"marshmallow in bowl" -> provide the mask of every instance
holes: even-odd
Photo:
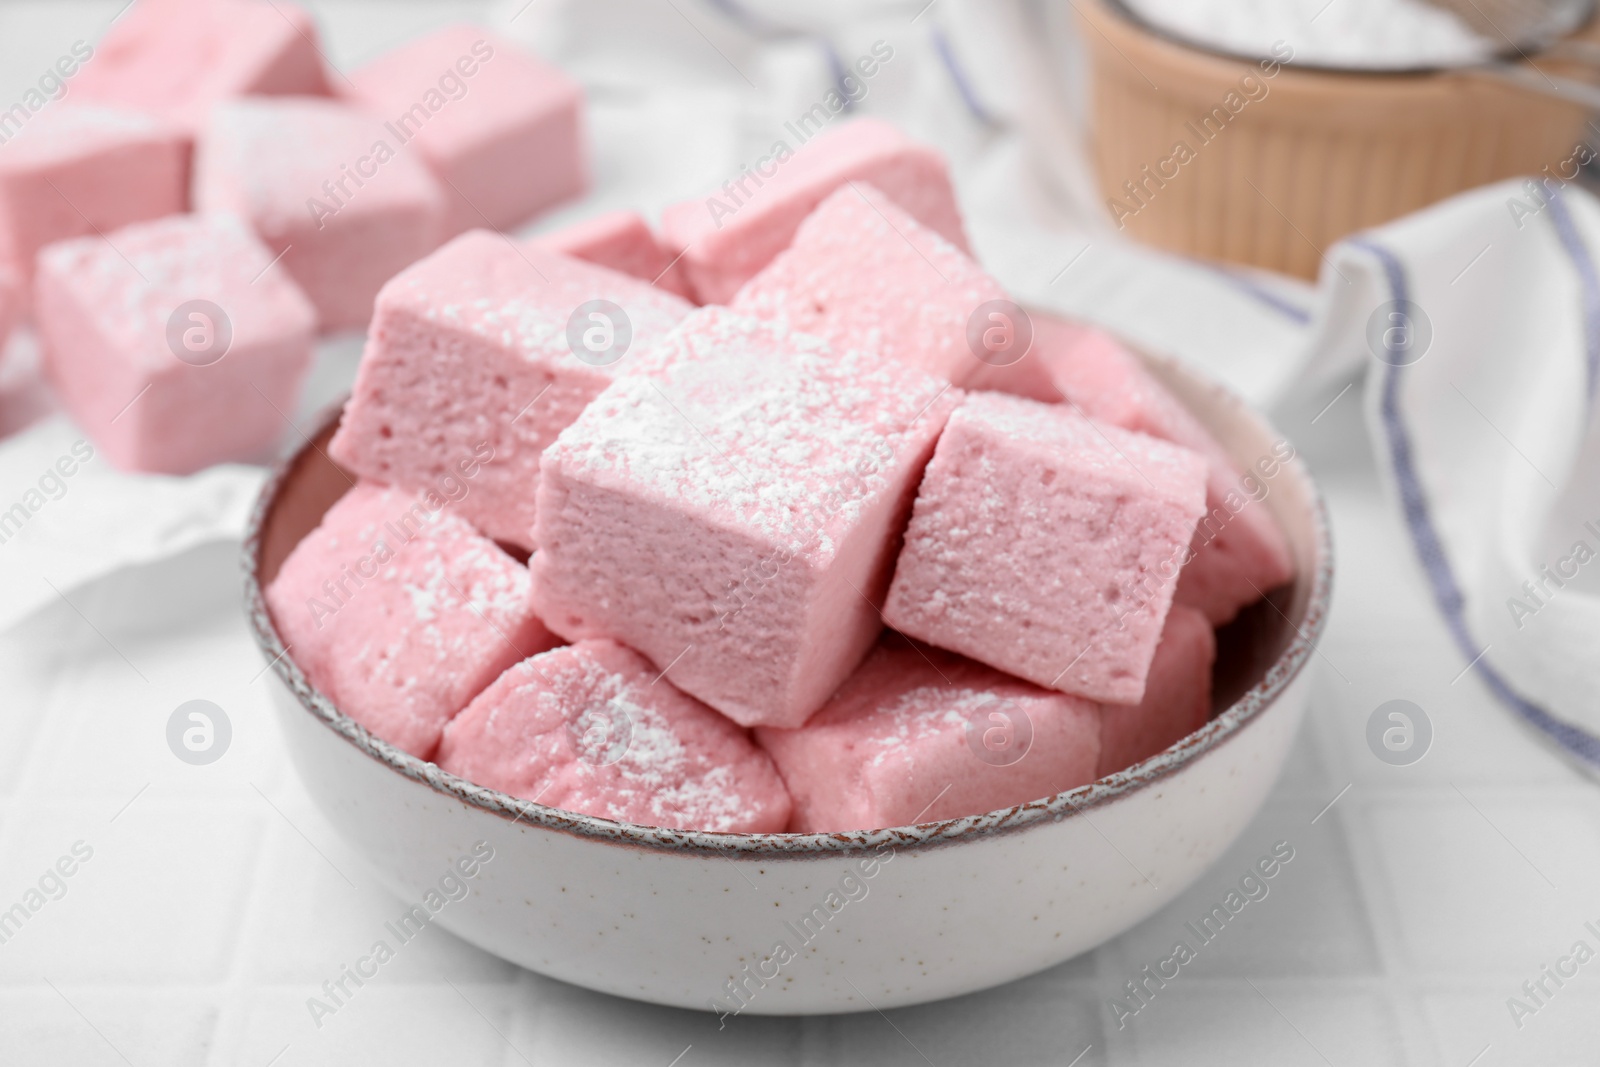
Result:
[[[936,378],[865,352],[835,350],[817,338],[712,306],[695,311],[651,355],[646,370],[616,379],[545,452],[541,464],[533,565],[537,605],[553,629],[570,640],[609,636],[642,651],[682,689],[743,725],[798,726],[821,706],[870,648],[882,627],[878,608],[916,485],[958,391]]]
[[[1204,509],[1205,461],[1195,453],[1153,438],[1095,424],[1068,408],[997,393],[971,393],[951,416],[922,482],[884,611],[886,623],[902,632],[1044,686],[1102,701],[1138,704],[1168,611],[1183,554]]]
[[[450,235],[479,227],[508,229],[526,222],[539,211],[580,194],[589,186],[581,86],[564,72],[478,27],[457,23],[408,42],[352,72],[348,97],[386,123],[403,151],[418,151],[442,180],[449,203]]]
[[[730,306],[740,313],[781,321],[791,328],[820,336],[838,348],[864,348],[962,386],[968,386],[988,366],[977,358],[967,340],[968,321],[981,304],[1006,299],[1002,287],[960,249],[918,221],[870,184],[855,182],[839,187],[799,226],[792,243],[738,292]]]
[[[331,507],[319,526],[297,545],[266,592],[267,603],[287,648],[315,687],[374,735],[417,757],[431,758],[445,725],[511,664],[558,644],[531,609],[528,571],[452,512],[442,498],[361,482]]]
[[[862,118],[822,131],[791,150],[787,144],[706,197],[669,205],[662,215],[663,239],[682,259],[697,297],[705,303],[724,303],[790,243],[801,223],[823,200],[848,181],[870,183],[915,218],[963,252],[969,248],[945,161],[936,151],[911,139],[893,125],[874,118]]]
[[[160,120],[128,109],[60,101],[33,118],[0,150],[0,260],[26,282],[34,274],[36,253],[50,243],[79,236],[111,232],[127,224],[182,212],[188,201],[189,146],[183,132]]]
[[[510,668],[445,728],[437,762],[445,770],[483,786],[562,809],[620,821],[667,828],[738,833],[782,832],[789,822],[790,798],[769,757],[754,745],[744,730],[674,687],[653,665],[631,650],[610,641],[585,641],[532,657]]]
[[[1233,620],[1241,608],[1294,578],[1294,568],[1285,539],[1265,506],[1251,497],[1246,473],[1195,417],[1145,369],[1137,357],[1104,332],[1045,316],[1033,317],[1037,355],[1060,396],[1093,419],[1169,441],[1202,454],[1208,461],[1206,515],[1196,530],[1192,559],[1184,566],[1175,600],[1203,611],[1214,626]],[[1260,462],[1276,470],[1280,456],[1263,456]]]
[[[341,426],[328,449],[335,460],[366,478],[420,489],[429,487],[457,459],[470,455],[477,442],[487,442],[496,453],[459,506],[463,515],[498,541],[531,549],[540,454],[615,377],[692,309],[688,302],[638,279],[481,230],[461,236],[396,276],[379,293],[367,346]],[[601,325],[611,329],[611,348],[592,352],[584,346],[584,332]],[[627,330],[619,329],[604,310],[580,311],[597,300],[609,301],[626,316]],[[576,315],[578,344],[574,346],[572,326]]]
[[[230,216],[174,215],[111,232],[55,243],[40,253],[35,288],[35,319],[43,350],[43,370],[65,408],[115,465],[124,470],[188,474],[218,462],[262,460],[282,438],[312,360],[316,318],[314,309],[272,255],[239,220]]]
[[[687,278],[677,257],[664,246],[642,215],[634,211],[616,210],[598,214],[533,238],[531,244],[605,267],[652,283],[688,300],[694,300]]]
[[[374,300],[384,282],[443,243],[447,200],[442,187],[416,155],[390,145],[385,128],[376,118],[337,101],[300,97],[251,97],[223,103],[214,109],[196,150],[194,186],[196,211],[232,213],[246,220],[316,306],[323,333],[362,327],[371,317]]]
[[[794,800],[793,832],[830,832],[908,825],[1000,809],[1058,793],[1094,781],[1100,750],[1100,711],[1093,702],[1036,686],[956,655],[929,647],[919,647],[899,635],[886,635],[816,716],[799,729],[757,728],[756,739],[773,756]]]
[[[1216,636],[1203,613],[1180,604],[1172,605],[1148,673],[1144,696],[1137,705],[1103,704],[1101,711],[1101,747],[1096,776],[1100,778],[1132,766],[1158,753],[1205,724],[1211,711],[1212,671],[1216,653]]]

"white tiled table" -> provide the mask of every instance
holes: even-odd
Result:
[[[377,938],[399,905],[373,883],[310,802],[286,759],[240,608],[235,547],[214,546],[83,589],[0,637],[0,909],[8,908],[79,840],[94,854],[0,951],[0,1063],[93,1065],[618,1064],[903,1064],[961,1065],[1250,1064],[1441,1067],[1591,1064],[1600,1059],[1600,959],[1588,965],[1518,1030],[1505,1002],[1581,937],[1600,948],[1584,921],[1600,922],[1600,793],[1518,729],[1459,662],[1408,559],[1405,535],[1380,499],[1354,390],[1313,426],[1305,412],[1281,420],[1319,475],[1332,509],[1340,576],[1311,713],[1281,782],[1234,849],[1186,895],[1125,936],[1051,972],[962,1000],[889,1013],[799,1020],[735,1019],[719,1032],[714,1017],[617,1001],[523,972],[430,928],[319,1029],[305,999]],[[1121,1030],[1108,1005],[1277,840],[1292,842],[1297,856],[1254,903]],[[29,4],[0,9],[0,68],[8,85],[81,21],[91,30],[116,4]],[[336,58],[378,48],[435,19],[439,6],[348,2],[323,4]],[[1393,697],[1418,702],[1434,722],[1433,748],[1419,764],[1397,769],[1367,751],[1366,717]],[[234,726],[233,746],[217,764],[192,768],[167,750],[164,726],[176,705],[200,697],[223,706]],[[350,368],[349,349],[325,364],[319,391],[333,393]]]

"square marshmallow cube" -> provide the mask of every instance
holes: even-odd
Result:
[[[449,510],[444,499],[361,482],[331,507],[318,527],[295,547],[266,592],[267,603],[292,660],[335,706],[382,739],[420,758],[431,758],[445,724],[510,665],[558,644],[532,612],[528,571]]]
[[[1208,462],[1206,514],[1196,529],[1191,560],[1183,567],[1176,593],[1177,602],[1201,609],[1214,626],[1230,622],[1242,608],[1295,577],[1288,545],[1266,506],[1252,496],[1251,487],[1264,487],[1293,449],[1261,457],[1255,470],[1247,475],[1205,427],[1142,365],[1138,358],[1105,333],[1046,316],[1034,316],[1035,346],[1058,394],[1094,420],[1168,440],[1201,454]]]
[[[221,461],[262,461],[283,435],[312,358],[316,319],[313,307],[242,221],[226,216],[180,215],[49,246],[40,254],[36,286],[36,324],[42,341],[44,370],[66,409],[118,468],[184,475]]]
[[[882,628],[878,612],[897,541],[919,478],[955,398],[947,383],[860,352],[832,350],[821,340],[710,306],[693,313],[652,355],[655,366],[617,380],[546,450],[541,466],[534,568],[537,604],[553,629],[571,639],[611,635],[644,653],[680,687],[743,725],[798,726],[817,710],[866,653]]]
[[[992,368],[968,340],[969,321],[986,306],[1005,301],[1005,291],[965,253],[921,223],[868,183],[850,183],[837,189],[799,225],[791,244],[741,289],[730,305],[741,313],[780,320],[794,329],[816,334],[837,347],[861,347],[966,387],[984,384],[980,381]]]
[[[974,393],[953,413],[923,479],[884,611],[887,624],[923,641],[966,655],[1045,687],[1111,702],[1137,704],[1167,615],[1181,560],[1204,508],[1205,460],[1192,452],[1152,438],[1094,424],[1066,408],[998,393]]]
[[[397,147],[384,125],[362,111],[335,101],[301,97],[255,97],[221,104],[214,110],[197,150],[194,187],[197,211],[233,213],[246,220],[315,304],[323,332],[363,327],[371,317],[374,299],[384,282],[443,242],[447,204],[440,184],[415,154]]]
[[[184,135],[174,127],[138,112],[62,102],[43,111],[0,147],[0,259],[26,283],[33,275],[37,253],[48,244],[77,236],[110,232],[128,224],[183,212],[188,201],[189,147]]]
[[[687,299],[692,299],[692,292],[677,257],[661,243],[644,218],[635,211],[617,210],[602,213],[531,239],[538,246],[605,267],[650,282]]]
[[[510,668],[447,726],[439,753],[440,767],[471,782],[554,807],[619,821],[673,829],[737,833],[776,833],[786,829],[791,807],[788,793],[770,758],[751,741],[747,732],[661,679],[658,670],[636,652],[610,641],[586,641],[535,656]]]
[[[825,199],[847,181],[870,183],[909,214],[964,252],[969,248],[945,162],[935,150],[916,142],[895,127],[878,119],[860,118],[799,140],[801,145],[765,157],[707,197],[671,205],[662,213],[663,236],[674,254],[680,253],[697,298],[704,303],[727,303],[745,283],[787,247],[804,219]]]
[[[614,378],[691,310],[691,305],[640,280],[481,230],[460,237],[397,276],[380,293],[367,345],[339,431],[330,444],[330,455],[348,468],[374,480],[420,488],[434,485],[455,459],[471,455],[479,442],[487,442],[494,454],[457,508],[492,538],[531,550],[540,454]],[[597,299],[611,302],[626,316],[627,329],[618,329],[609,311],[579,310]],[[611,330],[607,348],[592,352],[589,330]]]
[[[1054,795],[1093,781],[1100,751],[1100,711],[1093,702],[1039,687],[938,649],[916,647],[900,635],[887,635],[807,725],[795,730],[758,728],[756,739],[773,757],[794,801],[792,832],[828,832],[883,828],[979,814]]]
[[[243,95],[330,95],[329,83],[319,49],[315,22],[305,10],[285,0],[139,0],[111,26],[69,87],[78,100],[106,102],[165,117],[191,133],[199,131],[216,101]]]
[[[524,223],[541,210],[582,193],[588,186],[582,88],[563,72],[478,27],[463,24],[448,27],[406,43],[352,73],[350,96],[385,121],[396,140],[420,153],[441,177],[450,206],[451,234],[478,227],[508,229]]]

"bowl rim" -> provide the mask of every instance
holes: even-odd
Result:
[[[873,851],[883,847],[919,849],[982,839],[1073,818],[1148,788],[1182,770],[1232,738],[1272,706],[1304,670],[1326,626],[1334,565],[1326,501],[1298,452],[1282,468],[1298,478],[1309,500],[1313,559],[1305,616],[1299,625],[1284,615],[1294,636],[1254,686],[1198,730],[1141,763],[1075,789],[990,812],[905,826],[824,833],[736,833],[671,829],[617,821],[543,805],[462,779],[373,735],[317,690],[288,652],[270,614],[258,574],[262,535],[280,491],[311,449],[341,417],[347,396],[323,409],[303,443],[277,464],[258,493],[240,549],[246,611],[257,645],[276,676],[305,712],[367,757],[438,794],[503,819],[613,845],[732,858],[779,859]],[[1150,363],[1174,369],[1222,398],[1235,413],[1242,413],[1280,438],[1269,422],[1230,390],[1197,369],[1168,357],[1145,357]]]

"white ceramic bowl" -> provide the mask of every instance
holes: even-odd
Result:
[[[1320,498],[1298,460],[1279,471],[1264,502],[1290,537],[1299,580],[1221,633],[1217,677],[1219,715],[1167,752],[1092,785],[1008,809],[943,822],[849,833],[790,835],[719,834],[650,828],[561,811],[473,785],[376,739],[315,691],[283,646],[261,596],[286,555],[349,485],[324,453],[337,419],[333,417],[265,486],[245,546],[248,607],[293,759],[306,786],[331,822],[388,888],[458,936],[520,966],[591,989],[665,1005],[767,1014],[847,1012],[920,1003],[978,990],[1048,968],[1110,939],[1153,913],[1187,887],[1225,850],[1256,813],[1278,774],[1309,697],[1308,661],[1324,624],[1331,582],[1331,548]],[[1173,364],[1152,360],[1152,367],[1246,467],[1271,452],[1278,435],[1232,395]],[[459,900],[437,887],[463,857],[473,877],[443,881]]]

